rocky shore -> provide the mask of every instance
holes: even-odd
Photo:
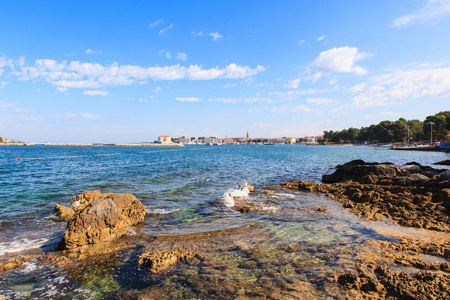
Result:
[[[311,181],[291,180],[280,184],[284,188],[316,193],[324,193],[336,200],[343,203],[345,207],[364,219],[371,220],[392,220],[403,226],[422,228],[443,232],[450,233],[450,170],[435,169],[412,162],[401,166],[389,163],[367,163],[361,160],[355,160],[342,165],[338,165],[334,173],[322,176],[322,184]],[[348,290],[348,298],[379,299],[450,299],[450,242],[447,237],[437,241],[417,240],[398,236],[399,243],[375,240],[368,243],[372,251],[361,256],[361,261],[356,272],[346,272],[337,276],[337,281]],[[424,259],[428,254],[441,259],[445,262],[428,262]],[[415,270],[410,274],[398,271],[398,266],[409,267]]]

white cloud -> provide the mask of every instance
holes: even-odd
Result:
[[[85,54],[101,54],[102,52],[102,50],[97,50],[99,51],[91,50],[89,47],[85,52]]]
[[[153,89],[153,92],[157,92],[156,93],[160,92],[162,88],[160,87],[155,87],[157,88]]]
[[[197,102],[201,101],[201,98],[189,97],[176,97],[175,99],[176,101],[185,102]]]
[[[158,52],[159,56],[160,55],[164,54],[165,50],[163,49],[159,51]]]
[[[171,59],[172,55],[171,57],[171,52],[166,52],[165,56],[167,57],[165,58]]]
[[[305,40],[298,40],[297,44],[300,45],[304,44]]]
[[[100,119],[101,117],[100,115],[96,115],[89,113],[81,113],[81,117],[85,119]]]
[[[79,114],[73,113],[66,113],[64,114],[56,115],[57,117],[69,119],[77,118],[90,119],[98,119],[103,118],[99,115],[95,115],[90,113],[83,113]]]
[[[165,32],[173,28],[173,24],[172,24],[169,26],[164,28],[159,31],[159,36],[163,35]]]
[[[303,89],[294,91],[280,92],[271,92],[268,94],[279,97],[283,99],[290,100],[297,98],[297,96],[302,95],[310,95],[327,92],[329,90],[324,89],[324,90],[317,89],[313,89],[309,88],[311,89]]]
[[[326,98],[309,98],[306,100],[308,103],[317,104],[329,104],[335,102],[335,100],[334,99]]]
[[[367,71],[361,67],[355,64],[357,62],[366,58],[370,55],[366,53],[359,53],[357,47],[352,47],[344,46],[346,47],[336,48],[321,52],[319,55],[311,65],[311,68],[319,72],[332,73],[353,73],[357,75],[362,75],[367,73]]]
[[[307,105],[302,104],[300,105],[299,105],[289,110],[292,112],[301,112],[299,111],[305,112],[309,112],[312,110],[306,106]]]
[[[108,91],[94,90],[88,90],[83,92],[84,95],[95,96],[106,96],[110,93]]]
[[[370,78],[368,82],[357,85],[351,88],[351,91],[359,94],[353,97],[353,105],[368,107],[390,105],[394,103],[393,100],[413,98],[419,98],[428,96],[441,97],[450,97],[450,68],[432,68],[428,69],[395,70],[390,73]]]
[[[162,24],[164,24],[164,23],[163,19],[160,19],[150,24],[149,25],[149,29],[153,29],[152,28]]]
[[[0,81],[0,88],[2,88],[7,87],[5,86],[9,83],[6,81]]]
[[[179,79],[200,80],[209,80],[221,78],[236,79],[240,79],[252,76],[266,69],[259,65],[254,69],[248,66],[240,66],[233,63],[223,68],[218,68],[204,69],[200,66],[196,65],[191,65],[188,67],[177,65],[159,67],[151,67],[147,68],[134,65],[121,65],[114,63],[108,66],[104,66],[97,63],[82,63],[78,61],[67,62],[67,61],[58,62],[54,60],[46,59],[36,60],[34,65],[21,67],[20,71],[12,72],[15,75],[22,81],[37,79],[43,79],[55,86],[61,91],[65,91],[71,88],[85,88],[94,89],[102,87],[130,85],[134,83],[146,83],[146,80],[175,80]]]
[[[224,78],[239,79],[240,79],[252,76],[260,72],[265,71],[265,67],[258,65],[256,69],[252,69],[248,66],[244,66],[244,67],[232,63],[227,66],[226,67],[224,71]]]
[[[224,103],[230,104],[243,103],[247,103],[266,102],[272,102],[272,100],[270,99],[258,97],[249,97],[245,98],[221,98],[209,99],[210,102],[214,101]]]
[[[319,37],[315,40],[319,41],[322,41],[325,37],[325,35],[323,35]]]
[[[0,100],[0,108],[9,108],[14,106],[14,104],[6,101]]]
[[[393,23],[393,26],[398,27],[403,27],[408,25],[413,22],[417,21],[428,20],[434,20],[445,15],[450,14],[450,0],[428,0],[426,6],[412,13],[396,19]]]
[[[180,52],[178,53],[176,58],[179,60],[186,61],[188,56],[186,55],[188,54]]]
[[[214,41],[218,40],[223,38],[223,35],[219,34],[221,33],[215,32],[205,33],[201,32],[195,33],[197,32],[192,32],[191,35],[195,37],[208,36],[212,37]]]
[[[299,86],[299,84],[301,80],[300,78],[296,78],[298,79],[291,80],[287,83],[289,84],[284,85],[284,87],[293,89],[297,89]]]

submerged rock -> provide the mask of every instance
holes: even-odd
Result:
[[[197,254],[194,250],[190,249],[185,250],[181,248],[173,250],[159,251],[148,251],[139,256],[138,263],[145,266],[149,268],[152,273],[156,273],[161,272],[167,270],[171,266],[175,264],[180,260],[187,260],[193,258]]]
[[[74,207],[74,214],[69,221],[63,238],[60,244],[60,248],[70,250],[85,245],[108,241],[112,240],[125,234],[129,227],[144,221],[146,211],[142,203],[131,194],[126,193],[122,194],[111,194],[113,193],[102,194],[98,191],[83,194],[76,196],[80,204]]]
[[[26,262],[30,261],[36,256],[34,255],[24,255],[26,256],[21,256],[9,259],[8,261],[4,262],[0,262],[0,273],[3,272],[4,272],[20,267]]]

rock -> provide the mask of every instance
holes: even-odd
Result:
[[[34,255],[27,255],[25,256],[21,256],[14,258],[10,259],[7,261],[3,263],[0,263],[0,272],[4,272],[17,268],[21,266],[26,262],[31,261],[34,257]]]
[[[250,192],[254,192],[255,190],[255,189],[251,184],[247,184],[247,187]]]
[[[70,250],[82,246],[96,243],[110,241],[125,234],[129,227],[144,221],[146,211],[142,203],[131,194],[126,193],[122,194],[102,194],[96,193],[88,194],[85,198],[86,192],[82,197],[78,198],[80,202],[84,200],[89,203],[83,202],[79,205],[85,205],[83,209],[76,213],[69,222],[63,238],[60,244],[60,248]]]
[[[82,210],[93,201],[97,199],[105,198],[114,194],[112,193],[102,193],[98,190],[93,190],[95,191],[90,191],[74,196],[71,201],[72,207],[67,207],[62,205],[56,204],[54,209],[56,213],[61,221],[69,221],[74,215]]]
[[[448,159],[446,160],[445,160],[434,163],[434,165],[443,165],[450,166],[450,160]]]
[[[152,273],[156,273],[167,270],[171,266],[175,264],[180,260],[187,260],[192,258],[196,255],[196,251],[189,249],[185,250],[180,248],[174,250],[158,251],[148,251],[139,256],[138,263],[145,266],[149,268]]]
[[[248,205],[245,206],[239,209],[240,212],[243,213],[251,213],[256,211],[257,209]]]
[[[74,216],[75,212],[73,208],[71,207],[66,207],[62,205],[56,204],[54,209],[56,213],[61,221],[68,221]]]
[[[323,175],[322,179],[323,183],[317,183],[313,181],[305,181],[291,180],[280,184],[284,188],[296,189],[308,192],[325,193],[342,203],[344,207],[352,211],[361,217],[368,220],[386,220],[391,218],[403,226],[422,228],[441,231],[450,231],[450,170],[439,170],[413,163],[402,166],[390,164],[363,163],[360,159],[337,167],[336,171],[329,175]]]

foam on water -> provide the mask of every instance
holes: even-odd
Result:
[[[50,241],[46,238],[34,239],[22,238],[24,237],[21,238],[16,238],[10,241],[0,243],[0,256],[2,256],[8,253],[13,253],[22,251],[29,250],[41,247]]]
[[[181,209],[181,208],[170,210],[158,208],[153,208],[155,209],[146,209],[147,213],[152,214],[168,214],[182,210]]]
[[[222,199],[225,206],[229,207],[233,207],[235,204],[234,198],[238,197],[248,197],[250,191],[247,185],[247,181],[243,183],[242,187],[235,189],[230,189],[225,193],[223,194]]]

